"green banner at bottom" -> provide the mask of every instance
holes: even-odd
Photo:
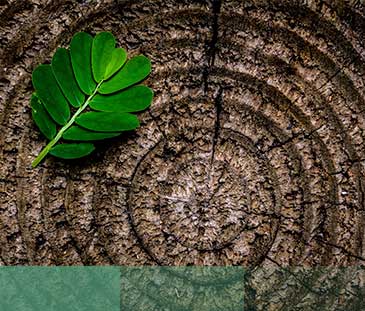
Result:
[[[339,267],[281,267],[271,266],[246,268],[240,267],[153,267],[149,266],[135,267],[95,266],[91,267],[33,267],[11,266],[0,267],[0,311],[146,311],[204,311],[281,310],[285,311],[318,310],[325,311],[340,310],[363,311],[365,298],[365,266]]]

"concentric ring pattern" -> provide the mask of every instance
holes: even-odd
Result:
[[[1,7],[1,130],[0,140],[1,152],[0,225],[1,265],[27,264],[208,265],[241,265],[255,268],[268,265],[293,266],[345,266],[365,263],[365,191],[364,186],[365,140],[365,6],[362,1],[299,0],[243,1],[46,1],[22,1],[6,1]],[[32,90],[31,73],[37,64],[49,61],[57,46],[68,46],[71,36],[78,31],[87,31],[93,34],[102,30],[112,31],[119,43],[133,55],[143,53],[152,59],[154,71],[146,83],[155,90],[155,99],[151,109],[141,114],[142,126],[137,132],[113,140],[112,147],[101,145],[98,152],[86,160],[69,163],[49,158],[39,169],[31,170],[30,162],[45,143],[31,121],[29,103]]]

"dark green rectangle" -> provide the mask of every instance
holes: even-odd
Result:
[[[244,310],[244,269],[240,267],[189,267],[121,267],[121,311],[141,311],[145,310],[154,311],[177,311],[181,310],[192,311],[216,311],[220,310],[229,311],[240,311]]]

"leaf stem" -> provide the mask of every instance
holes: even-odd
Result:
[[[72,126],[72,125],[76,119],[83,111],[88,106],[90,101],[94,97],[102,83],[103,83],[103,80],[101,80],[93,92],[87,99],[83,105],[79,107],[79,108],[68,122],[61,128],[57,134],[42,150],[34,160],[32,163],[32,167],[35,168],[43,159],[49,152],[56,143],[61,139],[63,134],[68,128]]]

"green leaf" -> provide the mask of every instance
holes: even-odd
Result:
[[[33,94],[31,100],[32,116],[34,121],[44,136],[50,140],[53,139],[56,134],[56,125],[49,115],[40,101],[36,94]]]
[[[113,35],[109,32],[101,32],[95,36],[92,46],[92,68],[94,79],[98,82],[104,79],[105,73],[109,63],[112,58],[113,51],[115,50],[115,39]]]
[[[53,73],[52,69],[50,65],[40,65],[33,71],[32,78],[33,85],[36,90],[38,96],[44,105],[46,109],[51,116],[58,124],[62,125],[66,124],[70,117],[70,109],[66,99],[63,94],[58,85]]]
[[[121,134],[120,132],[96,132],[92,131],[76,126],[72,126],[63,134],[63,138],[67,140],[86,141],[101,140],[117,136]]]
[[[149,59],[143,55],[139,55],[134,57],[127,62],[123,68],[110,79],[105,82],[101,85],[99,89],[99,93],[103,94],[107,94],[115,92],[123,89],[133,85],[141,81],[146,78],[149,74],[151,70],[151,63]]]
[[[98,94],[91,100],[90,105],[91,108],[96,110],[110,112],[134,112],[141,111],[149,107],[152,101],[153,97],[153,91],[149,88],[143,85],[137,85],[117,93],[112,94],[108,95],[102,95]]]
[[[106,80],[110,78],[113,75],[123,66],[126,61],[127,57],[127,52],[122,48],[117,48],[113,50],[112,55],[112,56],[108,65],[106,68],[104,79]]]
[[[52,148],[49,153],[54,156],[57,157],[65,159],[74,159],[83,157],[90,154],[95,148],[93,144],[91,143],[76,143],[74,144],[60,144]]]
[[[79,86],[82,91],[86,94],[91,95],[95,89],[96,83],[93,78],[92,74],[91,61],[91,53],[93,40],[92,36],[84,32],[80,32],[73,36],[70,46],[70,52],[72,65],[75,76]]]
[[[103,132],[111,132],[132,130],[138,127],[139,123],[138,119],[135,115],[127,113],[119,112],[89,112],[82,114],[77,118],[75,122],[79,125],[90,130],[98,131]]]
[[[63,93],[69,102],[72,106],[77,107],[81,106],[85,99],[85,96],[80,89],[76,81],[72,68],[70,56],[68,50],[63,48],[59,48],[53,56],[51,65],[55,77]]]
[[[127,61],[127,52],[122,48],[115,48],[116,39],[110,32],[103,32],[93,37],[86,33],[82,32],[73,36],[69,50],[60,47],[53,56],[51,65],[40,65],[33,72],[32,77],[33,85],[36,90],[31,100],[32,116],[39,129],[50,141],[41,151],[31,164],[35,167],[49,154],[68,159],[82,157],[87,155],[95,149],[92,144],[83,142],[106,139],[120,135],[124,131],[133,130],[139,126],[138,117],[128,112],[135,112],[144,110],[151,104],[153,96],[152,90],[144,85],[134,85],[145,79],[151,70],[151,63],[145,56],[139,55]],[[79,141],[80,143],[67,144],[62,141]],[[85,112],[91,108],[100,111]],[[74,107],[71,115],[70,104]]]

